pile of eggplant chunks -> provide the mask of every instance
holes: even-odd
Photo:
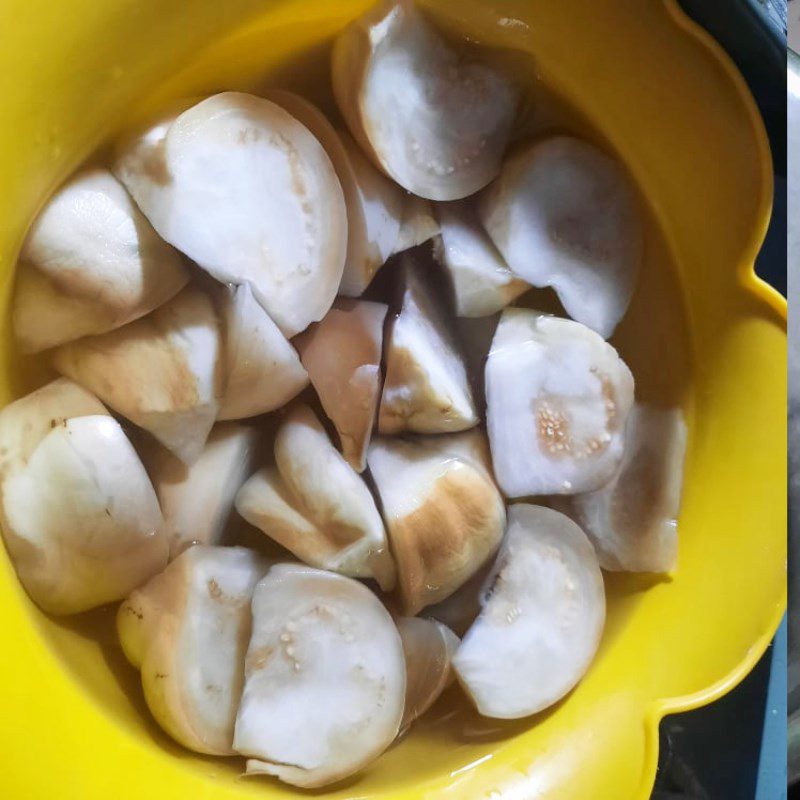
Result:
[[[675,568],[685,429],[680,411],[635,404],[633,374],[607,340],[630,304],[642,258],[643,230],[639,201],[627,173],[615,158],[589,142],[564,134],[513,142],[521,91],[504,71],[460,52],[409,2],[379,8],[345,28],[334,44],[331,75],[340,118],[332,122],[304,98],[278,89],[263,97],[229,91],[186,104],[117,142],[112,163],[78,172],[48,201],[28,233],[17,272],[12,322],[21,351],[45,354],[61,377],[0,411],[0,486],[4,541],[23,587],[45,612],[66,616],[120,600],[117,634],[156,720],[178,743],[203,754],[247,757],[246,768],[301,787],[320,787],[352,775],[378,757],[455,680],[484,716],[507,719],[532,715],[564,697],[586,673],[598,649],[605,618],[604,570],[666,572]],[[244,520],[283,549],[242,547],[225,538],[234,519]],[[554,289],[566,313],[563,319],[523,307],[531,287]]]

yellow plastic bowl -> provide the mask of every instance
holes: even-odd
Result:
[[[650,218],[642,286],[615,341],[636,373],[641,397],[683,402],[690,424],[678,573],[670,579],[617,575],[608,578],[609,620],[598,658],[582,684],[558,706],[532,719],[503,725],[479,720],[452,690],[434,715],[363,774],[329,795],[338,798],[564,798],[614,800],[649,797],[657,763],[658,723],[662,715],[706,704],[738,683],[765,649],[785,607],[785,302],[753,276],[752,264],[768,222],[771,193],[770,157],[762,124],[743,82],[719,47],[682,15],[674,0],[506,0],[501,5],[459,0],[425,4],[463,36],[534,55],[520,60],[519,71],[549,87],[581,133],[620,153],[641,188]],[[14,263],[25,229],[53,188],[132,117],[176,94],[275,85],[298,89],[330,107],[327,68],[330,37],[368,4],[361,1],[260,0],[4,0],[0,69],[0,295],[7,311]],[[137,676],[125,663],[112,638],[112,609],[57,622],[44,616],[26,598],[5,555],[0,557],[1,796],[13,800],[95,800],[275,798],[297,794],[270,781],[239,778],[240,762],[200,758],[172,744],[152,723],[141,700]],[[7,402],[43,378],[41,371],[15,358],[6,315],[0,366],[0,401]]]

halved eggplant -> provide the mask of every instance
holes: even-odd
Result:
[[[217,418],[223,420],[247,418],[272,411],[285,405],[308,384],[308,377],[294,348],[286,339],[264,309],[257,303],[248,284],[243,284],[237,287],[222,287],[219,303],[224,326],[224,386]]]
[[[445,268],[450,278],[454,292],[456,313],[460,317],[484,317],[497,313],[529,288],[528,284],[514,276],[497,249],[483,229],[469,201],[437,204],[437,214],[440,225],[440,238],[435,250],[439,261]]]
[[[308,129],[274,102],[244,93],[226,92],[212,96],[120,143],[114,170],[158,233],[218,280],[235,284],[250,283],[255,296],[287,338],[323,317],[335,298],[343,272],[347,243],[347,215],[341,186],[326,151]]]
[[[506,519],[504,503],[492,477],[486,441],[483,433],[476,430],[460,434],[400,440],[381,437],[372,443],[368,456],[368,463],[382,502],[383,513],[397,569],[398,585],[406,614],[415,616],[423,607],[439,602],[454,592],[476,572],[495,552],[503,535]]]
[[[186,463],[191,463],[200,453],[218,412],[218,398],[221,388],[220,335],[217,317],[209,298],[191,284],[169,302],[148,316],[113,331],[62,345],[54,352],[53,363],[59,372],[91,390],[113,410],[145,429]]]
[[[104,333],[143,316],[171,298],[185,286],[189,277],[179,253],[159,237],[116,178],[106,169],[95,167],[81,170],[56,192],[31,226],[21,252],[12,314],[15,334],[23,352],[36,352],[87,335]]]
[[[407,431],[419,433],[441,433],[462,431],[477,425],[479,420],[468,381],[463,357],[448,326],[446,314],[434,294],[433,286],[422,265],[407,255],[402,263],[402,307],[399,315],[390,325],[386,350],[386,373],[379,413],[379,429],[382,434],[395,434]]]
[[[401,730],[405,728],[429,709],[443,692],[455,679],[451,667],[451,660],[460,643],[459,638],[445,625],[435,620],[416,617],[401,617],[396,621],[403,645],[407,674],[405,708],[401,725]]]
[[[488,580],[481,613],[465,635],[453,659],[453,666],[458,679],[480,713],[489,717],[508,719],[528,716],[551,706],[569,692],[586,673],[598,648],[605,621],[605,599],[603,579],[593,547],[579,527],[564,514],[539,506],[516,504],[509,507],[509,526],[493,570]]]
[[[686,427],[680,409],[664,409],[636,404],[629,415],[626,431],[625,451],[620,469],[610,483],[598,491],[566,497],[551,498],[552,505],[575,520],[593,541],[602,568],[617,571],[667,572],[676,568],[678,552],[678,524],[686,440]]]
[[[322,787],[353,774],[377,758],[396,737],[402,718],[406,692],[406,674],[402,641],[391,616],[371,591],[355,580],[301,565],[281,564],[273,567],[257,586],[253,598],[253,631],[245,663],[245,686],[235,728],[234,749],[248,757],[247,774],[272,774],[287,783],[305,788]]]
[[[593,331],[578,322],[545,315],[530,310],[513,308],[503,311],[485,367],[488,430],[495,473],[500,487],[509,498],[551,494],[571,494],[599,489],[612,480],[623,458],[626,420],[633,401],[633,376],[614,348]]]
[[[254,588],[269,566],[255,552],[239,547],[218,547],[195,545],[182,553],[163,572],[135,591],[121,604],[117,614],[117,629],[121,645],[129,661],[140,670],[145,699],[156,721],[175,740],[194,751],[214,755],[234,755],[233,744],[234,725],[243,686],[244,661],[251,630],[251,599]]]
[[[446,200],[460,199],[481,190],[497,175],[517,110],[518,90],[506,76],[487,65],[466,59],[455,51],[410,0],[382,4],[348,26],[335,42],[332,63],[333,88],[341,111],[353,135],[378,167],[411,193],[427,199]]]
[[[295,343],[325,412],[336,428],[344,457],[357,472],[363,472],[366,465],[366,454],[375,420],[382,387],[381,364],[384,321],[389,308],[384,304],[366,301],[339,300],[322,321],[296,338]]]
[[[59,379],[0,410],[0,515],[6,547],[22,584],[33,600],[47,612],[59,615],[78,613],[121,598],[163,568],[167,561],[168,543],[161,530],[161,514],[154,489],[137,454],[122,429],[97,398],[68,379]]]
[[[307,406],[297,405],[287,414],[275,437],[275,464],[265,467],[250,478],[238,492],[235,503],[239,513],[248,521],[308,564],[355,577],[374,577],[386,591],[394,585],[394,566],[388,548],[384,527],[373,498],[365,483],[333,446],[319,421]]]
[[[608,338],[626,311],[634,290],[642,255],[643,227],[635,191],[621,165],[604,152],[586,142],[567,136],[554,136],[536,142],[508,159],[496,181],[486,190],[479,203],[483,225],[512,271],[534,286],[554,288],[569,316]]]
[[[200,454],[192,464],[187,465],[165,448],[155,443],[150,453],[141,453],[155,488],[163,516],[162,532],[169,541],[170,559],[174,559],[185,549],[194,544],[219,545],[226,530],[233,510],[236,493],[251,474],[257,446],[258,432],[255,427],[230,422],[215,424]]]

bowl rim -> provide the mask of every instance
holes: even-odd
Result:
[[[752,96],[742,76],[722,47],[705,30],[687,16],[676,0],[663,0],[663,4],[677,27],[698,42],[722,68],[741,101],[755,135],[760,174],[760,195],[758,199],[757,220],[750,230],[737,277],[741,289],[770,308],[785,325],[787,314],[787,300],[755,274],[754,264],[756,256],[764,240],[771,212],[773,180],[770,149],[762,119]],[[639,797],[643,800],[648,797],[654,782],[658,760],[658,729],[660,721],[665,715],[694,709],[714,701],[735,687],[749,672],[767,648],[782,618],[786,605],[786,588],[785,583],[782,590],[782,599],[776,607],[765,628],[752,644],[740,662],[725,675],[710,685],[690,694],[664,698],[645,698],[641,707],[645,715],[645,746],[643,768]]]

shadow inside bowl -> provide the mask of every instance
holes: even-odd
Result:
[[[657,586],[671,583],[674,579],[667,574],[611,572],[603,572],[607,601],[607,615],[602,639],[598,650],[597,659],[603,658],[604,654],[613,648],[617,640],[623,632],[628,621],[635,612],[644,595]]]
[[[116,637],[116,605],[108,605],[70,617],[51,617],[36,609],[31,610],[38,626],[52,643],[66,670],[83,691],[120,725],[141,727],[164,750],[180,758],[188,752],[167,736],[159,727],[149,712],[143,695],[138,671],[127,660]],[[85,653],[88,646],[100,657],[78,660],[72,657],[73,652]]]

